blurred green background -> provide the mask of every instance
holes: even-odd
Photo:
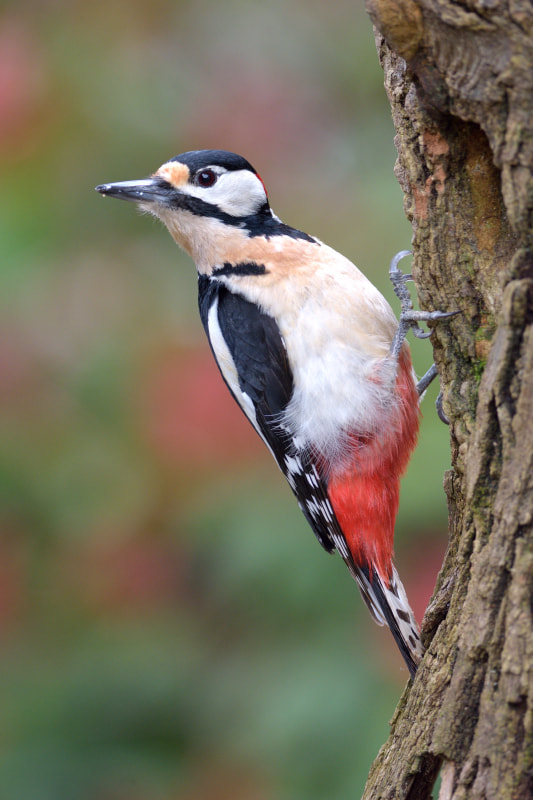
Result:
[[[0,800],[339,800],[359,796],[408,675],[389,634],[372,623],[342,562],[322,552],[270,457],[229,398],[209,354],[197,314],[195,270],[163,228],[128,205],[102,199],[92,187],[106,181],[144,177],[178,152],[206,147],[229,149],[247,156],[265,179],[274,209],[285,221],[316,235],[352,258],[394,302],[386,270],[391,254],[410,245],[410,233],[394,173],[393,128],[369,21],[360,5],[345,0],[269,2],[78,0],[32,3],[21,0],[0,9],[0,410]],[[403,486],[396,544],[398,565],[419,620],[428,601],[445,547],[446,512],[441,476],[448,463],[448,435],[433,411],[434,388],[426,401],[421,443]],[[412,346],[420,375],[431,363],[430,344],[418,341]]]

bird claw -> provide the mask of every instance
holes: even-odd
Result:
[[[442,391],[440,391],[435,402],[437,413],[440,420],[445,424],[449,426],[450,425],[450,421],[443,409],[443,398]]]
[[[430,336],[432,331],[423,331],[418,325],[419,322],[437,322],[457,315],[459,311],[449,312],[433,311],[429,312],[421,311],[417,311],[412,309],[402,309],[400,316],[400,320],[409,323],[414,335],[418,338],[426,338]]]
[[[402,259],[412,254],[411,250],[404,250],[397,253],[391,260],[389,268],[389,276],[395,293],[399,299],[403,308],[412,308],[412,301],[408,290],[405,285],[408,281],[414,280],[412,274],[403,273],[399,268],[399,264]]]
[[[425,331],[419,326],[419,322],[436,322],[453,317],[459,313],[458,311],[449,312],[433,311],[418,311],[414,309],[411,296],[406,286],[407,282],[413,280],[413,275],[402,272],[399,268],[399,263],[404,257],[411,255],[411,251],[405,250],[396,254],[391,261],[389,269],[389,275],[395,293],[400,301],[401,309],[398,328],[391,346],[391,355],[397,357],[408,331],[412,330],[415,337],[421,339],[428,338],[433,331]]]
[[[436,365],[433,363],[429,369],[416,384],[416,389],[419,396],[421,398],[433,380],[437,377],[438,373]],[[443,409],[443,395],[441,390],[435,402],[437,413],[439,418],[444,424],[449,425],[450,421]]]

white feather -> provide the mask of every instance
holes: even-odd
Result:
[[[247,170],[224,171],[221,167],[208,167],[219,175],[215,184],[211,187],[206,188],[188,184],[182,190],[189,195],[197,197],[211,204],[215,204],[224,212],[230,215],[239,217],[254,214],[268,200],[261,180],[253,173]]]
[[[253,402],[247,393],[241,390],[239,382],[237,369],[229,349],[223,337],[218,318],[218,298],[215,299],[208,312],[208,329],[210,342],[219,368],[225,380],[241,408],[265,443],[269,450],[274,455],[270,446],[264,437],[258,425]]]

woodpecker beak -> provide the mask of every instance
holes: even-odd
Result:
[[[103,195],[134,202],[143,203],[160,202],[164,202],[168,195],[168,186],[164,189],[160,180],[149,178],[149,179],[119,182],[104,184],[95,187],[96,191]]]

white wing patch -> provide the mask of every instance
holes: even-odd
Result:
[[[219,368],[226,382],[241,408],[272,454],[274,454],[269,444],[264,437],[258,425],[254,405],[249,395],[241,390],[238,376],[238,372],[230,351],[223,337],[218,318],[218,297],[216,297],[209,310],[207,320],[208,336]]]
[[[223,337],[218,318],[218,297],[215,298],[209,310],[207,323],[209,338],[220,370],[225,380],[245,413],[255,425],[256,423],[255,413],[249,397],[242,392],[240,388],[237,369],[229,349]]]

